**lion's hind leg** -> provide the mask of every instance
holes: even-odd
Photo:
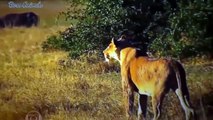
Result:
[[[182,91],[178,88],[175,90],[175,92],[179,99],[181,105],[184,110],[186,118],[186,120],[190,120],[191,115],[195,116],[194,115],[194,111],[190,106],[189,101],[188,97],[189,98],[187,95],[183,95]]]
[[[138,98],[138,120],[145,120],[146,119],[147,105],[147,100],[148,96],[146,95],[140,95],[139,93]]]

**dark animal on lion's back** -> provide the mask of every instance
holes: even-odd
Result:
[[[4,23],[4,27],[28,27],[37,26],[39,22],[39,18],[38,15],[34,14],[36,13],[31,12],[28,12],[24,13],[14,13],[5,15],[2,19]]]

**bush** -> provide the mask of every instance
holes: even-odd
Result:
[[[213,26],[212,22],[213,18],[213,4],[210,0],[204,1],[196,0],[193,2],[186,2],[188,1],[178,3],[171,1],[151,1],[147,0],[143,1],[115,0],[116,1],[108,0],[66,0],[71,3],[70,5],[70,9],[63,13],[72,24],[73,27],[66,30],[58,37],[54,36],[50,37],[43,45],[43,48],[55,48],[70,51],[70,56],[73,58],[77,58],[81,55],[93,51],[102,51],[109,42],[112,37],[119,37],[120,33],[125,30],[132,30],[135,36],[135,40],[140,48],[147,52],[147,48],[158,56],[171,56],[181,58],[185,58],[200,55],[211,55],[213,37],[211,33]]]
[[[62,42],[61,38],[62,39],[60,36],[52,35],[54,36],[50,36],[47,40],[48,41],[43,42],[42,45],[42,49],[45,51],[55,49],[62,49],[63,40]]]
[[[61,48],[70,51],[70,55],[72,58],[76,58],[80,56],[81,54],[86,53],[89,51],[98,50],[102,50],[104,46],[109,42],[105,40],[109,40],[118,33],[118,31],[124,29],[121,27],[123,27],[122,23],[123,19],[122,19],[125,14],[125,12],[122,8],[121,4],[123,0],[110,1],[112,0],[99,0],[101,1],[94,0],[78,1],[72,0],[68,1],[72,3],[69,10],[67,12],[63,13],[67,18],[68,20],[73,21],[79,21],[73,25],[75,27],[69,28],[58,37],[53,36],[48,39],[43,45],[43,48],[50,48],[48,47]]]
[[[169,24],[169,30],[165,31],[165,34],[159,34],[152,43],[150,49],[154,51],[159,55],[166,56],[170,55],[175,57],[184,58],[200,55],[211,55],[212,47],[213,35],[209,34],[213,26],[211,21],[213,20],[213,4],[208,1],[209,2],[196,0],[188,5],[182,3],[178,6],[180,6],[179,12],[170,15],[168,20]]]

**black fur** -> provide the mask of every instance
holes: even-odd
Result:
[[[4,28],[5,27],[4,22],[1,17],[0,20],[0,28]]]
[[[147,56],[148,56],[145,50],[141,50],[143,49],[137,47],[137,43],[133,42],[135,41],[133,35],[129,36],[126,34],[125,34],[121,35],[121,36],[118,40],[114,40],[114,44],[115,44],[117,48],[116,52],[119,54],[120,54],[120,51],[125,48],[129,47],[136,48],[136,56],[134,57]]]
[[[1,18],[0,19],[0,28],[8,27],[12,28],[13,27],[28,27],[37,26],[39,22],[39,16],[32,12],[27,12],[25,13],[14,13],[8,14],[6,15]]]

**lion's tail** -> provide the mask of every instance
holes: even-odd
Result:
[[[186,116],[186,118],[187,120],[191,118],[190,117],[191,113],[194,117],[194,110],[189,106],[191,106],[189,102],[189,94],[186,82],[185,73],[185,72],[181,64],[176,61],[172,63],[174,64],[172,65],[176,76],[177,83],[177,87],[178,87],[175,91],[178,97],[185,112]]]

